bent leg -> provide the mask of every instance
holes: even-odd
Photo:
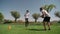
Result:
[[[46,22],[43,22],[44,30],[46,30]]]
[[[48,26],[48,30],[50,30],[50,22],[47,22]]]

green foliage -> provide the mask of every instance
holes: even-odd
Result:
[[[60,18],[60,11],[56,11],[55,14],[55,16]]]
[[[43,8],[49,12],[54,8],[57,7],[55,5],[52,4],[43,6],[41,7]]]
[[[60,23],[60,20],[57,22]]]
[[[0,12],[0,22],[3,22],[4,18],[3,14]]]
[[[20,13],[16,11],[11,11],[11,15],[15,18],[15,23],[16,21],[20,16]]]
[[[36,13],[35,13],[32,15],[34,19],[38,19],[40,16],[40,14]]]
[[[50,4],[47,9],[47,11],[50,11],[57,6],[54,6],[56,5]]]
[[[10,20],[6,20],[5,18],[4,23],[5,24],[12,23],[14,22]]]
[[[20,13],[16,11],[11,11],[11,15],[15,18],[19,18],[20,17]]]
[[[37,13],[33,13],[35,14],[32,14],[32,16],[35,20],[36,23],[37,20],[40,16],[41,15]]]
[[[45,5],[41,7],[44,8],[46,11],[48,7],[48,5]]]

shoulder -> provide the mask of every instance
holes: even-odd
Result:
[[[31,13],[26,13],[29,14]]]
[[[43,9],[42,12],[43,12],[47,11]]]
[[[42,12],[47,12],[47,11],[43,9]]]

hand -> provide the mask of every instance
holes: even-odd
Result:
[[[44,15],[39,16],[43,18],[44,18]]]

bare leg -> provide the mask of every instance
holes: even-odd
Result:
[[[50,30],[50,24],[51,23],[47,22],[48,26],[48,30]]]
[[[46,30],[46,24],[47,23],[43,22],[44,30]]]

